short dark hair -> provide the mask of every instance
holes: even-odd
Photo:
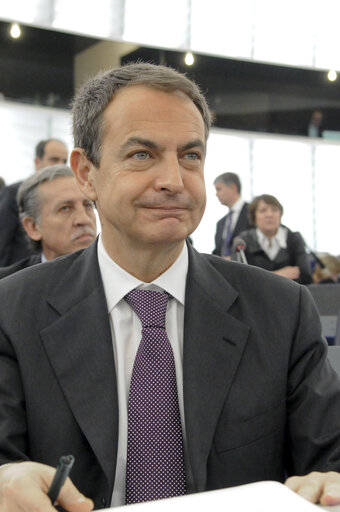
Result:
[[[228,186],[228,185],[235,184],[238,192],[240,195],[241,191],[241,184],[240,179],[238,175],[232,172],[227,172],[218,176],[214,181],[214,186],[217,182],[221,182]]]
[[[201,113],[204,122],[206,139],[211,125],[211,114],[204,96],[197,85],[183,74],[169,67],[146,63],[138,62],[101,72],[87,82],[77,93],[73,101],[72,109],[73,115],[73,132],[75,146],[83,149],[87,158],[97,167],[100,165],[102,137],[104,132],[103,121],[103,115],[104,111],[113,98],[115,92],[124,87],[130,87],[136,85],[142,85],[167,92],[181,91],[191,99]]]
[[[281,214],[282,217],[283,213],[283,207],[282,205],[277,198],[271,195],[267,194],[261,194],[263,195],[256,196],[251,202],[248,207],[248,212],[250,220],[253,225],[255,225],[255,222],[256,212],[260,201],[266,202],[265,203],[276,207],[280,210]]]
[[[64,144],[64,142],[58,139],[53,138],[49,138],[51,139],[42,140],[37,143],[35,150],[35,156],[40,159],[41,159],[44,157],[45,151],[46,144],[52,141],[56,141],[61,143]]]
[[[41,201],[39,195],[38,188],[42,183],[64,177],[74,177],[72,170],[69,166],[63,165],[53,165],[44,168],[42,171],[36,172],[21,183],[18,190],[16,198],[19,212],[19,216],[21,220],[25,217],[29,217],[33,218],[35,222],[39,222],[41,211]],[[27,234],[28,241],[32,249],[37,252],[41,251],[42,249],[41,241],[32,240]]]

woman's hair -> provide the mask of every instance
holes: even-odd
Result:
[[[280,211],[282,217],[283,213],[283,207],[279,201],[278,200],[278,199],[271,195],[267,194],[261,194],[263,195],[256,196],[249,205],[248,210],[250,221],[252,225],[255,225],[256,212],[258,208],[260,201],[262,201],[267,204],[270,205],[277,207]]]

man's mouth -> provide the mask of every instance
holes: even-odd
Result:
[[[95,238],[95,234],[93,230],[91,228],[87,228],[85,229],[79,230],[74,233],[73,234],[71,237],[71,241],[75,241],[75,240],[79,241],[88,240],[92,240]]]

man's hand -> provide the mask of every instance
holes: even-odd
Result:
[[[7,464],[0,468],[0,512],[30,512],[33,510],[36,512],[55,512],[56,509],[52,506],[51,502],[47,495],[48,491],[56,470],[52,467],[34,462],[22,462]],[[70,512],[90,512],[93,508],[93,502],[81,494],[73,484],[69,478],[67,478],[62,488],[57,501],[64,509]]]
[[[313,472],[303,476],[296,476],[288,478],[285,483],[289,488],[312,503],[320,503],[321,505],[328,506],[340,504],[340,473],[334,472],[329,472],[325,473],[319,472]]]

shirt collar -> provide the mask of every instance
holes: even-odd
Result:
[[[161,289],[166,291],[183,305],[185,301],[185,294],[186,280],[188,268],[188,250],[185,243],[179,256],[173,264],[162,274],[151,283],[144,283],[127,272],[110,258],[104,246],[101,234],[98,240],[98,260],[109,312],[123,299],[125,295],[135,288],[139,287],[157,290]]]
[[[236,213],[240,212],[245,202],[241,197],[233,204],[233,206],[229,209],[231,210],[235,213]]]
[[[274,237],[272,237],[272,241],[275,241],[280,248],[286,248],[287,246],[287,228],[283,227],[284,226],[279,226],[278,230]],[[263,234],[264,233],[257,228],[256,227],[256,232],[259,243],[262,247],[263,246],[270,240]]]

